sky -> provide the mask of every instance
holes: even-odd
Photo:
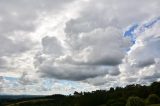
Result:
[[[71,94],[75,91],[85,91],[85,92],[102,89],[103,90],[118,86],[123,87],[129,84],[149,84],[155,81],[160,81],[160,21],[160,0],[0,0],[0,94],[10,94],[19,95],[23,94],[36,95],[65,94]]]

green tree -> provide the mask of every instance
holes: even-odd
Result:
[[[160,96],[159,87],[160,89],[160,82],[153,82],[150,87],[151,91],[153,94],[158,94],[156,95]]]
[[[145,106],[145,105],[142,99],[138,97],[129,97],[127,101],[126,106]]]

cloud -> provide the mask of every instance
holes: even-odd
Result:
[[[109,27],[105,29],[98,29],[91,31],[91,32],[77,35],[76,38],[72,38],[72,37],[67,41],[73,50],[74,52],[73,51],[72,61],[74,61],[76,62],[76,57],[78,57],[80,58],[77,58],[78,62],[82,64],[99,65],[108,65],[112,66],[120,64],[122,59],[123,58],[125,53],[125,49],[127,49],[129,45],[129,41],[127,39],[123,39],[121,36],[121,31],[118,29],[113,27]],[[73,36],[75,36],[74,34]],[[75,55],[74,53],[75,51]],[[75,56],[75,60],[74,58]]]
[[[50,13],[51,15],[53,12],[55,13],[64,9],[66,4],[67,4],[73,1],[71,0],[60,0],[62,1],[57,0],[51,1],[53,0],[43,0],[36,2],[38,1],[25,1],[27,0],[15,1],[17,0],[9,1],[1,0],[0,3],[0,43],[1,41],[0,49],[1,47],[0,54],[0,58],[4,56],[7,56],[4,58],[8,58],[8,65],[6,65],[6,68],[11,67],[9,64],[12,63],[12,68],[14,64],[19,64],[14,61],[15,60],[17,60],[21,58],[26,58],[21,56],[31,55],[27,53],[32,51],[32,56],[34,55],[33,51],[34,52],[40,44],[37,43],[33,38],[38,35],[35,34],[38,27],[41,23],[41,19],[45,17],[44,16]],[[18,69],[11,69],[14,70],[20,70]],[[6,69],[6,70],[10,71],[7,69]],[[24,64],[26,63],[25,61]]]
[[[0,43],[1,41],[0,49],[0,73],[2,77],[0,79],[0,90],[6,93],[7,92],[13,93],[17,92],[22,93],[26,92],[36,94],[37,92],[46,93],[70,93],[75,90],[80,91],[83,87],[83,90],[107,89],[110,87],[122,86],[133,83],[139,83],[146,84],[153,81],[159,80],[160,43],[159,20],[160,7],[159,9],[160,2],[151,0],[130,1],[126,0],[86,0],[77,1],[71,0],[42,0],[36,1],[24,0],[18,1],[14,0],[12,1],[0,0]]]
[[[12,54],[19,52],[24,52],[29,49],[31,49],[31,44],[33,48],[32,37],[30,41],[30,34],[36,31],[38,25],[40,25],[40,19],[49,13],[56,12],[63,10],[62,8],[65,8],[65,4],[72,2],[72,0],[53,0],[55,1],[49,0],[33,1],[25,1],[27,0],[15,1],[17,0],[9,1],[1,0],[0,7],[0,36],[1,48],[0,55],[8,55],[14,53]]]
[[[8,61],[4,58],[6,57],[1,57],[0,60],[0,67],[2,71],[6,66],[7,62]]]
[[[77,33],[86,32],[86,33],[98,28],[105,28],[109,26],[121,28],[127,27],[129,25],[133,23],[140,22],[151,17],[157,16],[155,15],[159,13],[158,7],[159,1],[153,1],[149,0],[147,1],[143,0],[136,2],[138,1],[130,1],[130,3],[129,5],[127,0],[121,0],[121,2],[117,0],[102,0],[98,2],[96,0],[92,0],[84,9],[84,11],[81,11],[81,15],[76,19],[72,19],[65,25],[67,26],[65,30],[68,33]]]
[[[11,39],[8,37],[4,36],[0,36],[0,43],[1,41],[0,49],[1,47],[0,55],[3,56],[10,56],[16,54],[22,53],[27,51],[31,49],[34,44],[33,42],[32,42],[28,39],[23,39],[23,38],[20,40],[16,39],[16,41],[12,39]]]
[[[58,55],[62,55],[62,51],[63,47],[61,46],[61,42],[55,37],[49,37],[47,36],[42,39],[43,53],[45,54]]]
[[[43,58],[44,62],[39,62],[37,63],[42,63],[39,68],[39,72],[41,72],[43,76],[53,78],[63,79],[72,80],[84,80],[88,78],[93,78],[99,76],[103,76],[107,74],[112,75],[116,75],[120,74],[118,70],[118,68],[114,68],[114,66],[119,65],[121,62],[124,56],[127,48],[129,44],[129,41],[122,38],[119,30],[111,27],[111,28],[102,29],[98,29],[89,33],[79,35],[79,39],[72,39],[72,38],[67,41],[68,44],[70,49],[69,54],[61,57],[60,56],[54,57],[54,55],[59,54],[60,54],[61,48],[55,37],[51,38],[45,37],[42,41],[43,46],[45,51],[44,52],[45,54],[47,50],[49,50],[47,56]],[[114,69],[111,68],[113,67]]]
[[[158,20],[152,27],[148,28],[143,28],[145,29],[141,32],[137,31],[134,31],[138,33],[135,33],[136,39],[135,44],[133,44],[133,45],[128,53],[125,58],[121,68],[120,69],[121,71],[125,71],[126,76],[124,77],[130,76],[134,76],[136,79],[136,81],[140,83],[145,82],[150,82],[157,81],[159,78],[159,63],[160,55],[159,57],[160,51],[160,46],[159,41],[160,43],[159,34],[160,34],[159,29],[160,25]],[[135,80],[135,79],[133,80],[134,82]],[[141,28],[143,27],[138,27]],[[138,30],[140,29],[135,29]]]
[[[130,79],[126,76],[128,75],[134,74],[131,80],[136,78],[135,75],[136,73],[140,72],[141,68],[147,67],[147,66],[155,64],[155,57],[158,57],[155,54],[151,55],[149,54],[150,48],[154,49],[156,54],[158,48],[153,43],[158,44],[158,42],[152,41],[149,43],[148,41],[138,41],[147,35],[143,35],[142,36],[143,32],[138,32],[134,39],[135,44],[129,41],[129,39],[123,37],[123,33],[124,29],[134,23],[138,23],[134,29],[129,31],[130,33],[135,34],[138,28],[141,30],[144,24],[140,25],[140,24],[149,19],[155,16],[159,11],[157,10],[159,2],[145,1],[135,2],[137,1],[132,1],[132,5],[128,5],[125,0],[124,0],[119,3],[115,3],[115,1],[106,1],[102,0],[99,2],[93,0],[93,1],[84,6],[83,10],[80,13],[79,17],[69,20],[66,24],[65,30],[66,36],[65,44],[66,48],[63,48],[66,53],[56,57],[55,59],[50,56],[52,55],[42,56],[44,61],[43,64],[39,64],[38,72],[40,72],[45,77],[61,79],[74,80],[83,81],[89,79],[91,79],[87,81],[92,84],[92,79],[98,78],[102,76],[102,77],[107,75],[120,77],[126,79]],[[101,74],[101,67],[105,67],[106,72]],[[145,8],[150,8],[151,11],[146,11]],[[143,42],[146,46],[140,46]],[[149,33],[148,37],[149,39],[151,35]],[[152,26],[158,21],[154,22]],[[137,37],[141,35],[142,38]],[[53,43],[57,41],[52,40]],[[55,46],[57,44],[50,44]],[[131,32],[135,30],[135,33]],[[149,56],[146,58],[143,56]],[[148,44],[144,43],[148,42]],[[125,72],[121,70],[125,70]],[[133,13],[130,15],[128,14]]]
[[[64,8],[66,3],[72,2],[72,0],[53,0],[55,1],[49,0],[41,0],[37,2],[38,1],[25,1],[27,0],[15,1],[17,0],[9,1],[1,0],[0,9],[1,13],[0,11],[1,22],[0,20],[1,26],[0,24],[1,29],[0,32],[3,33],[1,32],[19,31],[31,31],[35,30],[37,24],[36,21],[39,17],[40,16],[42,16],[47,13],[53,11],[57,11],[61,9],[59,8]]]
[[[90,78],[102,75],[102,76],[108,73],[108,68],[104,67],[100,67],[92,66],[94,67],[84,66],[62,66],[64,67],[60,66],[59,67],[57,66],[58,67],[54,66],[43,66],[40,68],[40,72],[42,72],[42,76],[47,77],[60,79],[71,80],[75,81],[78,80],[76,81],[84,80],[88,78]]]

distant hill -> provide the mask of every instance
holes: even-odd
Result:
[[[3,104],[7,104],[11,102],[21,101],[22,100],[26,99],[26,100],[40,97],[44,97],[40,95],[0,95],[0,106]]]
[[[14,99],[27,98],[40,97],[40,95],[0,95],[0,100],[3,99]]]

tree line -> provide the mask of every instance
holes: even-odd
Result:
[[[104,90],[98,90],[90,92],[74,92],[74,94],[72,95],[53,95],[42,97],[31,99],[33,100],[29,102],[19,102],[24,100],[22,99],[16,101],[18,102],[16,104],[8,105],[9,106],[102,106],[100,105],[107,106],[148,106],[152,104],[156,104],[160,103],[160,98],[159,100],[160,94],[160,82],[154,82],[148,86],[144,85],[137,84],[127,85],[126,87],[122,87],[110,88],[108,91]],[[41,102],[37,101],[41,98]],[[43,100],[44,98],[44,102]],[[25,100],[26,101],[26,98]]]

